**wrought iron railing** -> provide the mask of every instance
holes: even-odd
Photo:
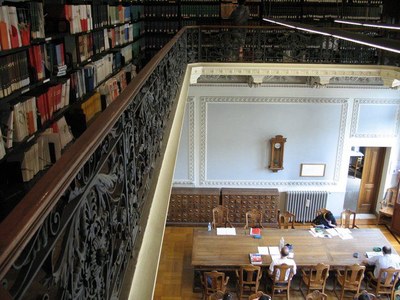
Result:
[[[116,299],[119,295],[122,280],[129,258],[135,260],[142,237],[144,221],[147,217],[152,198],[148,191],[165,136],[165,129],[172,115],[171,110],[179,92],[187,64],[191,62],[224,62],[228,61],[261,62],[358,63],[375,64],[380,61],[379,52],[374,49],[340,42],[331,37],[324,37],[262,27],[234,28],[208,27],[191,27],[182,30],[150,61],[118,99],[109,106],[41,179],[0,225],[0,297],[38,299]]]

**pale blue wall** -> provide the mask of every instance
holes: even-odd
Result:
[[[328,207],[337,214],[342,210],[347,177],[347,170],[351,145],[389,147],[380,194],[393,180],[393,171],[399,160],[398,138],[400,91],[381,88],[322,88],[318,89],[301,86],[267,86],[251,88],[246,85],[232,85],[228,87],[216,86],[191,86],[189,90],[190,100],[187,104],[185,119],[174,178],[174,186],[217,187],[248,187],[277,188],[282,192],[289,190],[325,190],[329,192]],[[268,169],[269,159],[269,138],[282,134],[287,140],[285,145],[284,170],[274,173]],[[326,163],[326,172],[324,177],[300,177],[300,163]],[[378,121],[383,118],[383,123]]]

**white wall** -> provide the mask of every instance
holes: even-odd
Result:
[[[380,193],[393,182],[393,171],[398,165],[399,141],[398,137],[400,102],[400,92],[380,87],[361,87],[345,88],[341,87],[317,88],[295,85],[280,86],[274,85],[252,88],[244,84],[238,84],[227,86],[198,85],[190,87],[174,180],[174,186],[211,187],[250,187],[277,188],[282,192],[289,190],[329,190],[328,208],[338,215],[343,208],[344,194],[346,184],[350,147],[354,145],[389,147],[386,166],[387,171],[384,175]],[[269,171],[269,140],[276,135],[283,135],[287,140],[285,145],[284,170],[276,172]],[[319,163],[326,164],[325,177],[300,177],[300,163]]]

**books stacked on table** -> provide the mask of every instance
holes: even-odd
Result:
[[[258,253],[250,253],[249,255],[250,259],[250,263],[255,265],[259,265],[262,264],[262,255]]]

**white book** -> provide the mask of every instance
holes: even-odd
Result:
[[[18,46],[16,47],[21,47],[22,45],[21,37],[19,28],[18,24],[18,20],[16,7],[12,6],[9,6],[8,9],[11,33],[11,36],[16,37],[18,40]]]
[[[4,139],[0,128],[0,159],[2,159],[5,155],[6,154],[5,145]]]
[[[92,13],[91,9],[91,5],[86,5],[87,23],[88,21],[88,30],[92,30],[93,28]]]
[[[269,255],[269,247],[267,246],[263,247],[259,246],[258,249],[258,253],[262,255]]]
[[[6,37],[8,45],[2,50],[6,50],[11,48],[10,31],[10,24],[8,14],[8,7],[6,6],[0,6],[0,22],[4,22],[7,30],[8,34]]]
[[[14,140],[17,142],[22,142],[24,139],[28,134],[26,115],[24,108],[24,104],[19,102],[15,104],[13,108],[14,114],[14,126],[13,124],[14,132]]]
[[[217,228],[217,235],[236,235],[236,229],[234,228]]]
[[[68,125],[67,124],[64,116],[57,121],[57,124],[59,131],[61,146],[62,149],[71,142],[72,142],[73,138],[73,136]]]

